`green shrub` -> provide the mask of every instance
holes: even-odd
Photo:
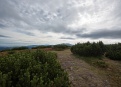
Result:
[[[35,51],[37,52],[29,52],[31,51],[25,52],[17,53],[0,58],[0,87],[69,87],[69,81],[68,76],[61,67],[59,63],[58,63],[56,59],[57,59],[57,55],[54,53],[47,52],[39,50]]]
[[[100,41],[101,42],[95,43],[96,42],[90,43],[91,42],[83,43],[78,43],[75,45],[71,47],[71,51],[73,54],[77,54],[81,56],[87,56],[85,57],[93,56],[94,56],[94,57],[103,55],[103,54],[105,50],[104,44]]]
[[[106,47],[107,49],[106,48],[107,51],[105,56],[113,60],[121,60],[121,43],[117,43],[119,44],[115,44],[107,45]]]
[[[113,60],[121,60],[121,51],[114,50],[116,51],[112,50],[110,52],[109,50],[106,54],[106,58],[107,57]]]

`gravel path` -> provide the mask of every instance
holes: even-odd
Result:
[[[58,51],[57,53],[58,55],[58,59],[61,64],[62,68],[66,70],[69,75],[69,78],[71,83],[71,87],[110,87],[109,82],[105,79],[103,78],[98,74],[92,70],[92,66],[91,66],[83,61],[84,60],[79,59],[74,57],[70,51],[71,50],[67,50],[63,51]]]

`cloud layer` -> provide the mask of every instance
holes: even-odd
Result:
[[[115,29],[114,27],[114,30],[109,30],[107,29],[95,31],[88,34],[77,34],[77,37],[80,37],[83,38],[81,37],[86,38],[98,39],[101,38],[105,38],[109,39],[107,38],[112,39],[121,39],[121,29]]]
[[[71,43],[75,43],[80,41],[93,40],[112,40],[109,42],[113,43],[119,41],[121,41],[121,9],[120,11],[121,5],[121,0],[70,0],[0,0],[0,38],[0,45],[2,45],[6,44],[11,45],[11,42],[19,45],[24,43],[27,42],[27,44],[53,44],[67,42]],[[10,39],[6,38],[5,37],[11,37]],[[3,39],[4,36],[4,40]]]

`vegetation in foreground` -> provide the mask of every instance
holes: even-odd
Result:
[[[34,52],[27,51],[29,52],[22,52],[16,53],[3,57],[0,58],[0,87],[69,87],[69,81],[67,73],[61,68],[60,64],[56,61],[57,55],[55,53],[47,52],[40,50],[38,50]]]

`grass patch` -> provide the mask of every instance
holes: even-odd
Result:
[[[87,63],[90,64],[90,65],[95,67],[95,70],[93,71],[99,72],[97,73],[103,77],[106,77],[109,82],[111,86],[112,87],[121,87],[121,72],[120,68],[121,68],[120,62],[118,63],[119,62],[109,60],[107,61],[104,60],[103,57],[83,57],[76,55],[75,54],[76,57],[83,60]]]
[[[93,62],[93,65],[100,68],[108,68],[108,64],[105,62],[101,60],[100,60]]]
[[[103,62],[103,57],[102,56],[96,57],[84,57],[77,55],[75,55],[76,57],[83,60],[89,64],[95,67],[102,68],[108,68],[108,64],[104,61]]]

